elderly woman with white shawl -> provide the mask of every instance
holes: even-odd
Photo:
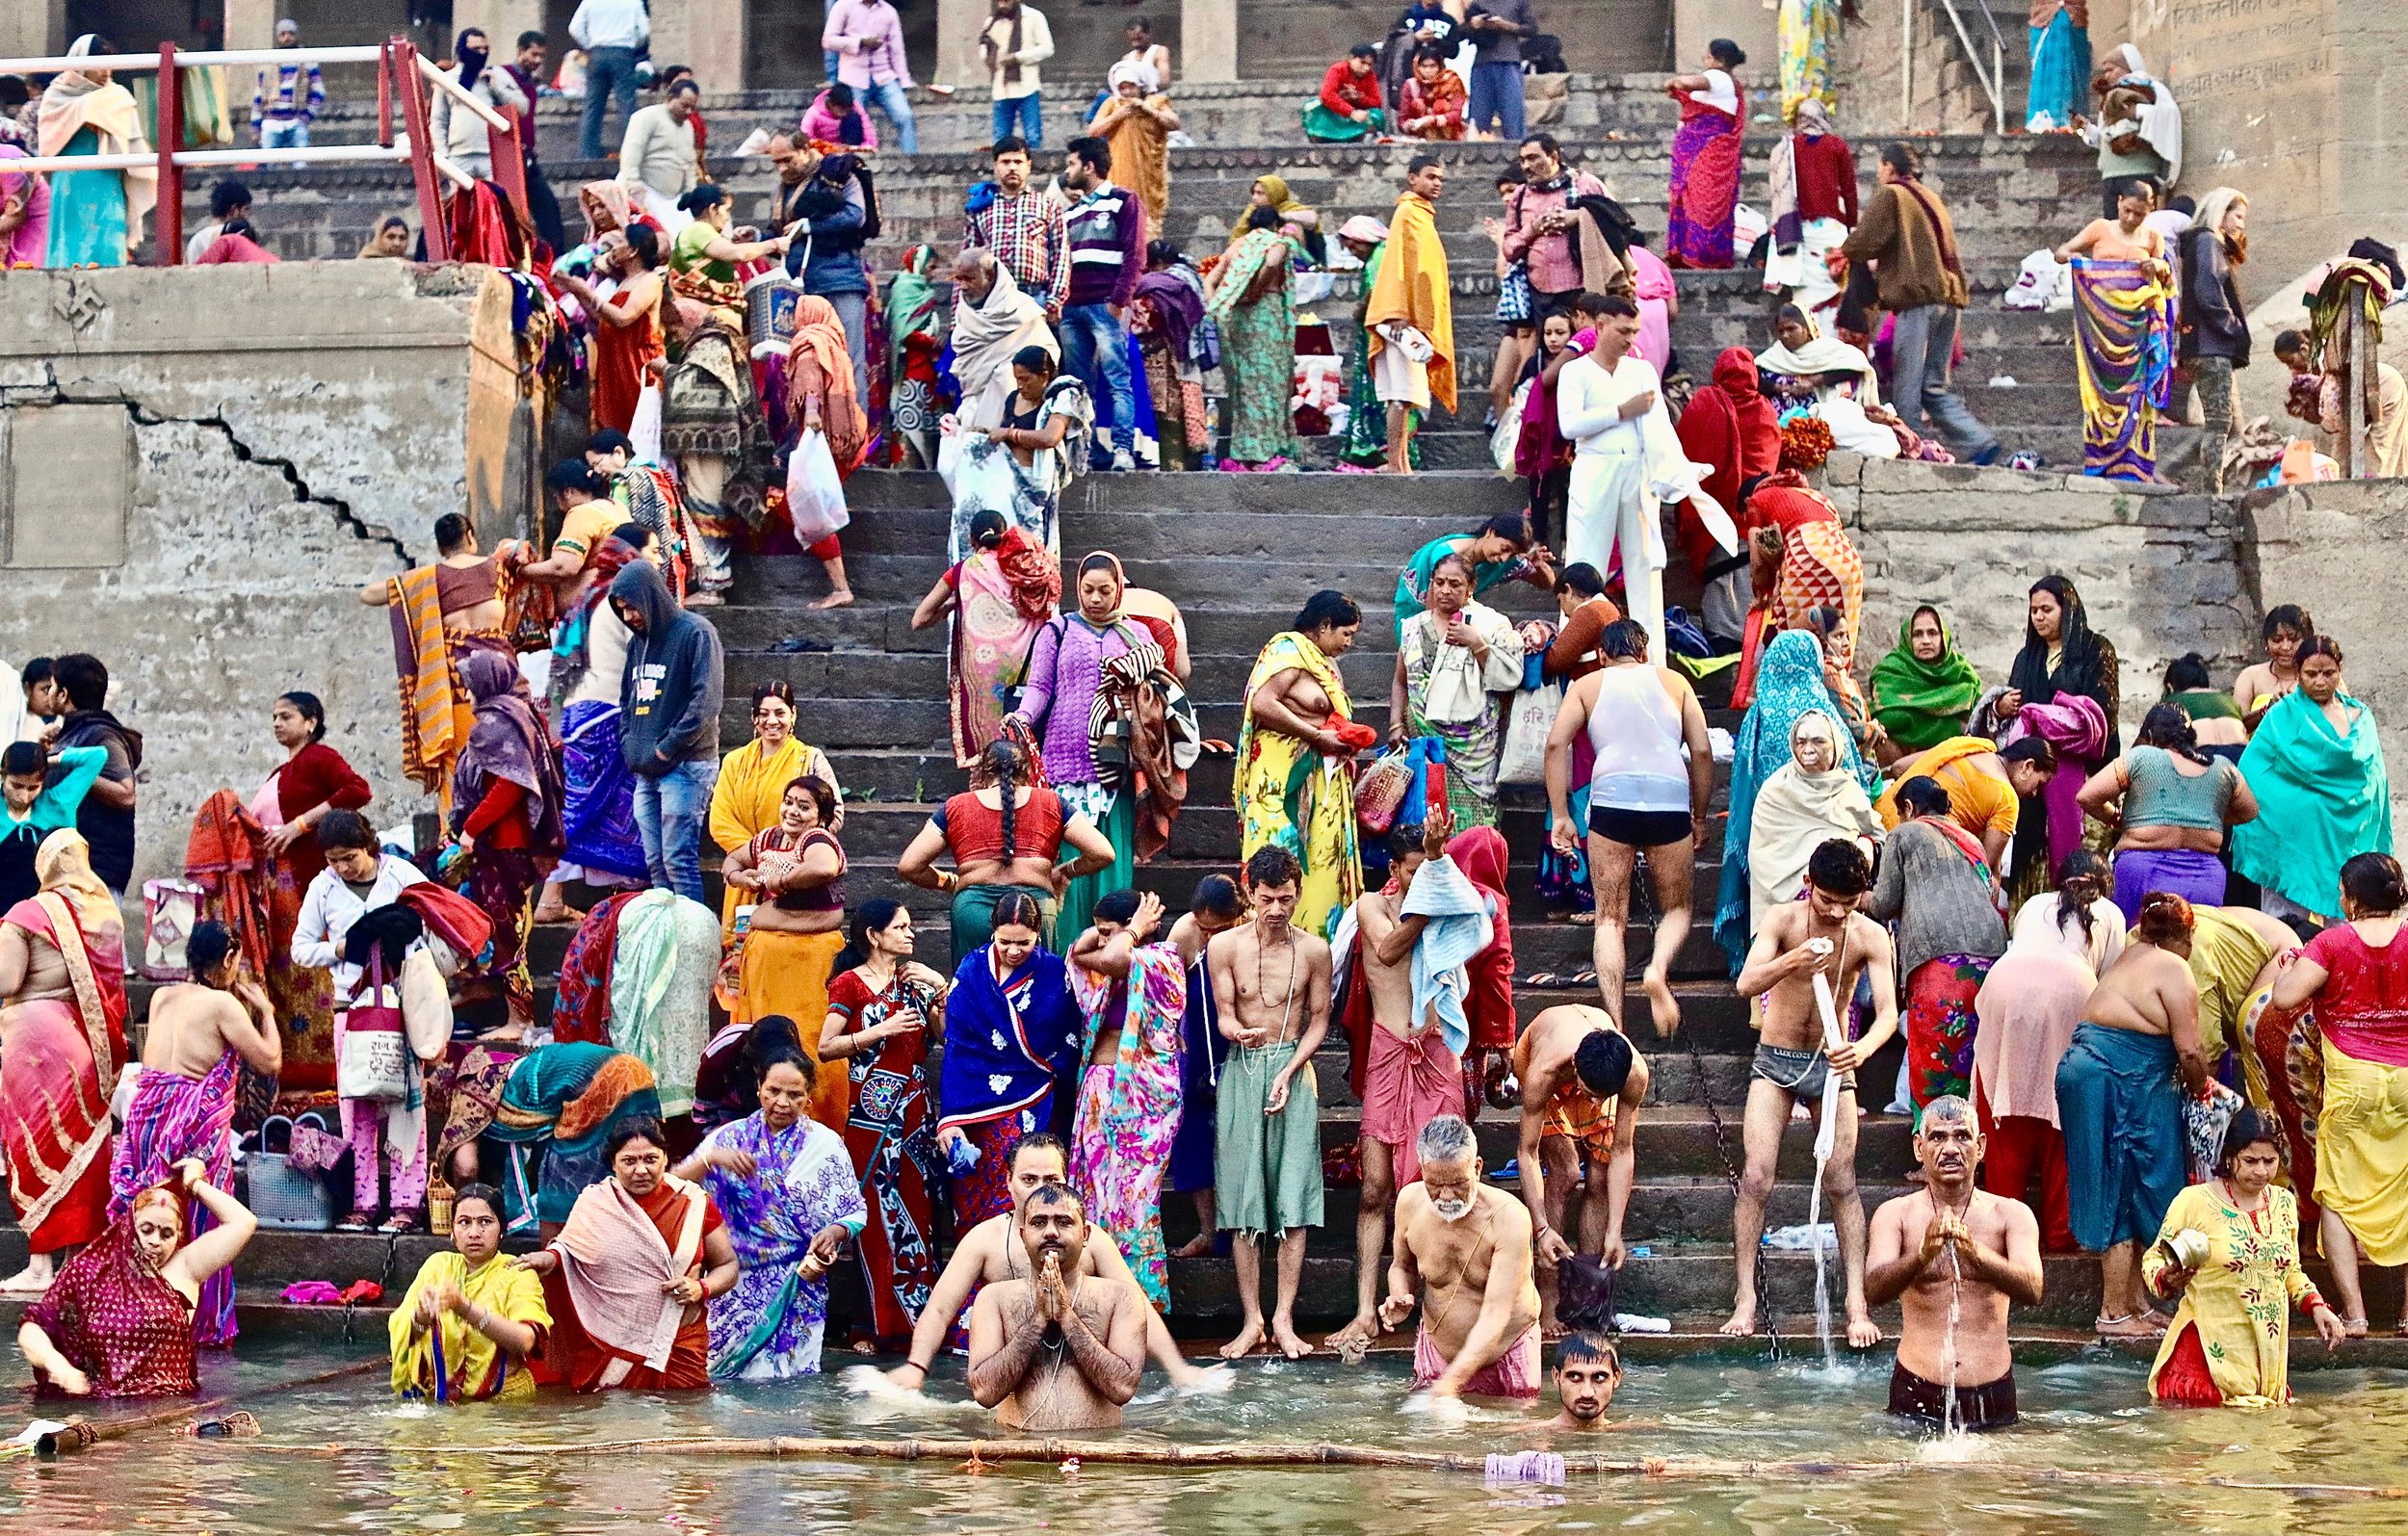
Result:
[[[1439,560],[1429,578],[1427,607],[1403,624],[1392,684],[1390,742],[1399,745],[1408,737],[1434,737],[1444,744],[1448,809],[1458,829],[1497,824],[1497,782],[1506,698],[1522,685],[1526,649],[1516,626],[1502,614],[1473,599],[1473,569],[1463,558],[1450,555]]]
[[[1838,724],[1828,713],[1812,708],[1797,717],[1790,731],[1792,759],[1767,777],[1758,793],[1750,820],[1747,867],[1750,886],[1749,932],[1755,934],[1775,907],[1801,898],[1807,866],[1815,849],[1830,839],[1857,840],[1870,857],[1882,838],[1883,826],[1857,776],[1843,760]]]
[[[156,202],[156,168],[57,172],[51,177],[49,232],[44,266],[54,269],[124,266],[140,237],[143,221]],[[106,68],[69,69],[54,78],[41,96],[38,123],[38,149],[41,157],[73,157],[150,153],[134,97]],[[69,47],[68,57],[85,58],[104,51],[93,34],[84,34]]]

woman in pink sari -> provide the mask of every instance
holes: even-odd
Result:
[[[1115,1240],[1153,1307],[1166,1311],[1170,1305],[1159,1197],[1180,1122],[1187,968],[1177,946],[1154,942],[1161,919],[1160,899],[1124,888],[1097,899],[1092,929],[1076,941],[1067,971],[1071,992],[1085,1018],[1084,1053],[1069,1170],[1072,1185],[1086,1200],[1091,1220]]]
[[[942,575],[912,614],[913,629],[928,628],[952,612],[950,685],[952,729],[957,766],[970,768],[1001,733],[1003,719],[1016,702],[1036,635],[1057,612],[1061,586],[1058,561],[1040,545],[1006,522],[1001,512],[986,508],[971,521],[969,554]]]
[[[103,1233],[109,1217],[111,1123],[109,1099],[126,1058],[122,925],[116,904],[90,866],[86,841],[69,827],[46,837],[35,857],[39,892],[0,917],[0,994],[9,1000],[0,1013],[0,1134],[19,1223],[29,1234],[32,1257],[26,1269],[0,1288],[14,1294],[39,1294],[52,1282],[54,1265]]]
[[[50,219],[50,193],[45,179],[38,173],[7,171],[7,161],[31,158],[22,146],[0,143],[0,270],[16,267],[39,268],[44,265]]]
[[[1678,103],[1682,119],[1671,149],[1666,263],[1673,268],[1728,269],[1734,265],[1733,225],[1739,191],[1746,100],[1732,73],[1745,62],[1745,54],[1729,39],[1715,39],[1707,45],[1707,67],[1702,73],[1675,76],[1665,88]]]

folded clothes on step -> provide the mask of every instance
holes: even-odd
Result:
[[[1804,1224],[1782,1227],[1766,1232],[1762,1239],[1764,1247],[1784,1251],[1809,1251],[1819,1245],[1827,1251],[1836,1249],[1836,1231],[1833,1223],[1824,1222],[1811,1229]]]

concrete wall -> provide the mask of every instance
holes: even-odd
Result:
[[[248,797],[278,758],[265,720],[275,693],[297,688],[319,693],[328,708],[329,738],[372,781],[380,824],[402,820],[422,799],[400,774],[397,704],[386,613],[357,601],[360,586],[431,557],[432,519],[467,501],[471,377],[501,365],[471,343],[485,271],[419,275],[396,262],[65,273],[0,273],[0,424],[9,449],[0,486],[0,657],[89,650],[112,666],[111,708],[147,739],[139,812],[138,878],[179,872],[191,813],[210,792],[231,786]]]
[[[1961,650],[1993,684],[2002,684],[2023,640],[2027,593],[2032,581],[2052,572],[2067,576],[2081,591],[2091,625],[2115,643],[2121,662],[2122,719],[2128,734],[2160,694],[2165,662],[2192,649],[2206,655],[2218,678],[2227,683],[2252,652],[2262,608],[2259,591],[2246,579],[2246,524],[2234,505],[2151,486],[2113,486],[2081,477],[1863,459],[1840,453],[1826,465],[1826,490],[1845,516],[1866,565],[1866,603],[1858,655],[1862,675],[1895,643],[1899,624],[1922,602],[1942,608]]]

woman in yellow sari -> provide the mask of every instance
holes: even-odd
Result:
[[[830,829],[842,828],[842,791],[828,755],[794,737],[796,711],[791,684],[775,682],[757,687],[752,694],[754,741],[725,754],[712,796],[709,819],[710,832],[724,853],[732,853],[777,823],[786,788],[800,777],[817,778],[836,792],[836,807]],[[722,942],[732,940],[735,910],[742,903],[740,892],[730,887],[722,905]]]
[[[1361,628],[1360,609],[1342,593],[1324,589],[1310,597],[1290,630],[1273,637],[1262,651],[1249,678],[1238,754],[1235,795],[1242,830],[1242,859],[1268,846],[1281,846],[1297,858],[1304,872],[1295,925],[1325,939],[1337,915],[1349,907],[1362,891],[1352,780],[1348,766],[1354,753],[1377,743],[1374,732],[1352,721],[1350,699],[1337,665]]]
[[[730,1023],[742,1027],[778,1016],[797,1022],[825,1019],[834,960],[845,946],[844,851],[830,830],[837,801],[830,786],[807,776],[786,785],[776,823],[730,853],[723,867],[726,881],[753,910],[737,960],[741,981]],[[809,1110],[812,1119],[832,1129],[846,1126],[850,1097],[849,1076],[841,1067],[816,1072]],[[817,1031],[801,1030],[798,1049],[819,1066]]]
[[[457,1192],[450,1251],[430,1255],[388,1321],[393,1391],[406,1398],[451,1402],[489,1399],[518,1400],[534,1395],[535,1384],[525,1363],[539,1347],[552,1323],[538,1276],[500,1252],[503,1200],[498,1188],[471,1183]]]

